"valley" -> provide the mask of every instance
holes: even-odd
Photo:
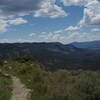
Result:
[[[51,70],[60,69],[64,69],[73,70],[77,69],[94,70],[99,70],[100,68],[100,50],[92,50],[84,49],[76,47],[71,44],[66,45],[59,43],[10,43],[3,43],[5,44],[0,44],[0,60],[2,61],[8,59],[10,59],[23,56],[30,56],[34,57],[37,61],[43,65],[48,69],[53,69]]]

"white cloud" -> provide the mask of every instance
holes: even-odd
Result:
[[[25,39],[20,38],[18,39],[11,42],[13,43],[17,43],[15,42],[19,43],[28,42],[33,42],[33,40]]]
[[[96,40],[100,40],[100,34],[92,34],[84,32],[83,33],[75,32],[74,32],[67,34],[62,35],[64,34],[56,34],[53,32],[51,32],[47,34],[41,34],[40,36],[40,40],[43,42],[61,42],[67,44],[65,43],[77,42],[75,41],[79,42],[92,41]]]
[[[5,39],[0,39],[0,43],[9,43],[10,41],[8,39],[4,38]]]
[[[31,42],[40,42],[37,40],[31,39],[33,40],[28,39],[24,39],[20,38],[15,40],[11,40],[4,38],[5,39],[0,39],[0,43],[18,43]]]
[[[27,39],[20,39],[12,40],[4,39],[0,40],[0,43],[4,43],[7,42],[11,43],[18,42],[22,43],[23,42],[61,42],[65,44],[75,42],[82,42],[89,41],[100,40],[100,34],[92,34],[84,32],[82,33],[77,32],[73,32],[69,34],[64,35],[59,33],[58,35],[58,33],[50,32],[47,34],[42,34],[41,32],[41,36],[40,34],[37,39],[31,39],[33,40]]]
[[[42,17],[40,16],[44,17],[48,17],[52,18],[63,17],[68,15],[62,8],[55,4],[56,0],[46,0],[43,4],[41,8],[42,9],[40,9],[36,11],[35,12],[34,16],[37,17]]]
[[[36,33],[33,33],[29,34],[30,37],[32,37],[36,35]]]
[[[63,32],[63,30],[58,30],[53,33],[57,34],[58,32],[58,34]]]
[[[66,6],[73,6],[71,5],[79,6],[83,6],[85,5],[90,1],[92,0],[59,0]]]
[[[55,42],[61,40],[62,36],[62,34],[60,34],[64,31],[62,30],[57,30],[57,31],[46,33],[47,32],[43,32],[39,35],[40,39],[40,40],[48,42]]]
[[[100,25],[100,2],[96,0],[90,0],[92,1],[87,3],[89,4],[85,5],[83,18],[80,22],[80,24],[79,22],[80,26],[93,25]]]
[[[0,0],[0,17],[5,16],[16,16],[16,15],[20,16],[24,16],[25,14],[34,13],[34,16],[37,17],[48,17],[52,18],[63,17],[68,15],[62,8],[55,3],[57,1],[55,0],[23,0],[24,1],[16,0]],[[79,24],[80,26],[93,25],[100,25],[100,2],[96,0],[60,0],[65,6],[69,6],[73,5],[78,6],[84,6],[84,14],[82,19]],[[91,35],[87,33],[83,33],[81,34],[77,32],[70,33],[69,35],[63,35],[60,33],[67,31],[76,31],[80,30],[80,27],[76,26],[70,26],[64,30],[60,30],[53,32],[47,33],[49,34],[43,33],[40,36],[41,40],[43,39],[45,41],[58,41],[63,42],[78,41],[83,41],[90,40],[99,39],[100,35],[95,35],[91,34]],[[0,19],[0,33],[6,32],[9,25],[17,25],[27,23],[27,20],[24,19],[20,17],[19,18],[7,20]],[[99,31],[99,29],[94,29],[93,32]],[[29,35],[32,36],[36,35],[33,33]]]
[[[100,28],[95,28],[90,31],[92,32],[100,32]]]
[[[17,18],[13,20],[8,20],[8,23],[12,25],[16,25],[23,24],[27,23],[28,21],[20,17],[21,18]]]
[[[0,20],[0,34],[6,32],[7,30],[8,25],[6,20]]]
[[[71,26],[69,26],[69,27],[64,30],[67,31],[76,31],[80,30],[80,27],[76,26],[75,27]]]
[[[46,34],[46,32],[42,32],[41,34]]]
[[[50,18],[62,17],[67,16],[67,14],[60,6],[56,5],[56,0],[21,0],[23,1],[19,0],[0,0],[0,17],[12,17],[17,15],[19,16],[23,16],[27,15],[31,13],[33,13],[35,17],[41,17],[39,16],[44,17],[52,17]]]
[[[91,19],[91,24],[94,25],[100,25],[100,14],[96,14],[98,15],[94,15],[96,16]]]
[[[27,23],[27,20],[24,19],[20,17],[21,18],[18,18],[11,20],[12,19],[8,20],[4,19],[0,19],[0,34],[8,31],[8,29],[7,28],[11,25],[17,25]]]
[[[84,32],[82,33],[76,32],[72,32],[74,33],[71,33],[66,36],[65,35],[63,39],[63,43],[67,44],[66,43],[79,42],[91,41],[100,40],[100,34],[92,34]]]
[[[66,6],[73,6],[71,5],[78,6],[84,6],[84,14],[82,19],[79,23],[80,26],[83,27],[81,26],[94,25],[100,25],[100,1],[98,0],[59,0]]]
[[[29,15],[27,14],[33,13],[35,17],[47,17],[54,18],[67,16],[67,14],[62,8],[55,4],[56,0],[22,0],[24,1],[16,0],[0,0],[0,34],[5,32],[8,31],[7,27],[11,25],[15,25],[24,24],[28,22],[28,21],[22,18],[22,17],[16,18],[14,17]]]
[[[81,34],[78,32],[74,32],[70,34],[69,34],[66,39],[66,42],[71,43],[69,42],[80,41],[86,41],[88,37],[87,38],[87,33],[83,33]]]
[[[42,34],[39,36],[42,41],[49,42],[61,42],[63,39],[62,40],[63,36],[61,33],[61,31],[56,31],[54,32],[50,32],[47,34]]]

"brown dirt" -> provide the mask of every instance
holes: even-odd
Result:
[[[24,86],[25,85],[21,83],[20,79],[16,78],[17,77],[12,77],[13,83],[13,88],[11,100],[28,100],[29,95],[30,93],[30,89],[28,89]]]

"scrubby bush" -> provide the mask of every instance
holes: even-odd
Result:
[[[1,77],[0,75],[0,100],[9,100],[11,97],[12,92],[11,94],[12,91],[12,86],[11,88],[12,82],[10,78]]]
[[[99,73],[91,72],[85,72],[84,74],[80,75],[79,80],[77,80],[74,86],[74,90],[73,90],[75,94],[79,99],[80,100],[100,100],[100,74]]]
[[[76,71],[59,70],[53,71],[49,70],[45,70],[41,65],[34,60],[34,58],[28,57],[20,57],[22,58],[18,58],[11,60],[7,61],[7,63],[6,63],[1,67],[4,72],[9,73],[15,75],[20,78],[25,85],[32,90],[30,100],[66,100],[100,100],[100,72],[94,71],[93,73],[93,71],[75,70]]]
[[[33,57],[29,56],[21,56],[23,57],[18,57],[13,59],[13,60],[23,63],[28,63],[26,62],[31,63],[35,61],[36,61]]]

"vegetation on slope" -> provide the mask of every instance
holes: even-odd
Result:
[[[15,75],[20,78],[25,85],[32,90],[30,100],[66,100],[100,100],[100,72],[98,71],[92,72],[94,71],[87,71],[79,70],[75,71],[59,70],[54,71],[46,70],[36,61],[31,57],[20,57],[22,58],[17,58],[12,60],[6,61],[5,60],[3,64],[2,62],[2,69],[3,71],[12,75]]]
[[[0,75],[0,100],[9,100],[11,96],[12,92],[12,86],[11,88],[12,82],[11,78],[8,78]]]

